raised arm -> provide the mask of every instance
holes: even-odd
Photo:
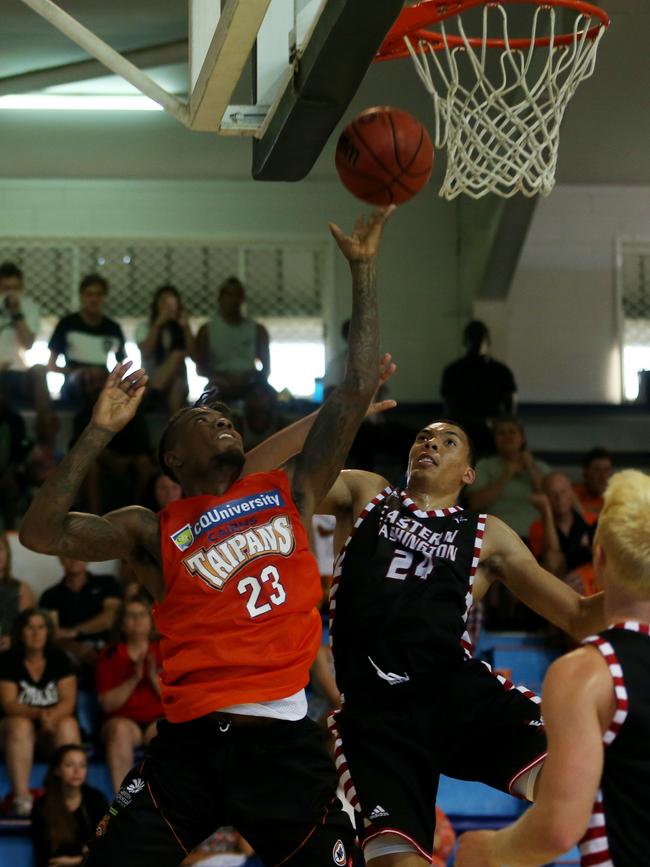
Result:
[[[116,366],[108,378],[94,408],[91,421],[75,445],[38,491],[21,523],[20,540],[25,547],[38,552],[85,560],[128,559],[136,542],[138,524],[151,514],[148,510],[134,507],[103,517],[69,511],[71,506],[88,471],[113,436],[133,418],[143,396],[147,378],[142,369],[126,375],[131,362]]]
[[[566,584],[539,565],[530,551],[513,530],[494,516],[488,516],[487,524],[481,559],[481,567],[494,578],[501,580],[515,596],[543,617],[568,633],[578,641],[605,628],[606,624],[602,593],[589,597],[582,597]],[[477,585],[479,596],[484,589],[479,578]]]
[[[320,412],[294,465],[292,491],[304,521],[311,519],[315,505],[323,499],[335,481],[343,465],[376,386],[376,370],[379,354],[379,331],[376,290],[376,262],[383,227],[394,207],[376,210],[367,222],[362,218],[358,220],[351,236],[347,236],[335,224],[329,227],[340,249],[348,260],[351,268],[353,297],[346,372],[343,382],[330,394]]]

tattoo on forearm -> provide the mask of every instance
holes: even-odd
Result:
[[[304,519],[312,516],[306,513],[327,493],[344,464],[377,382],[377,362],[379,354],[379,333],[376,291],[376,268],[374,260],[360,260],[352,263],[353,293],[353,305],[348,344],[348,358],[344,381],[330,396],[319,413],[296,465],[292,488],[294,499]],[[307,487],[313,497],[305,497]]]

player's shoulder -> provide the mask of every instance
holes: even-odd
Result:
[[[342,471],[339,477],[353,495],[355,500],[366,497],[366,502],[370,501],[380,493],[390,486],[388,481],[382,476],[372,472],[361,470],[352,469]]]
[[[580,695],[592,695],[596,697],[598,693],[603,691],[611,692],[611,675],[606,661],[594,646],[590,644],[586,644],[562,656],[553,662],[547,672],[545,682],[545,693],[550,690],[554,695],[567,698],[573,700]]]
[[[146,507],[133,505],[116,510],[105,515],[104,518],[126,535],[134,547],[142,546],[150,551],[157,550],[160,531],[160,525],[158,515]]]

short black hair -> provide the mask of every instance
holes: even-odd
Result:
[[[194,409],[203,407],[219,412],[232,421],[232,411],[229,405],[217,399],[218,389],[208,387],[191,407],[183,407],[173,415],[167,424],[160,438],[157,453],[158,463],[162,473],[178,484],[179,480],[166,463],[164,457],[166,452],[172,448],[176,442],[173,432],[178,423]]]
[[[23,272],[14,262],[6,261],[0,264],[0,279],[11,278],[17,278],[23,281]]]
[[[466,326],[463,333],[463,340],[464,346],[468,349],[479,349],[481,345],[485,340],[490,341],[490,333],[488,327],[481,320],[471,320]]]
[[[436,418],[427,425],[428,426],[432,424],[448,424],[458,428],[462,431],[466,438],[468,446],[469,462],[471,467],[475,469],[477,457],[476,450],[472,438],[467,430],[463,425],[456,421],[448,418]]]
[[[79,285],[79,294],[83,293],[88,287],[95,285],[101,286],[104,294],[107,295],[109,291],[109,284],[107,279],[101,275],[96,273],[91,273],[82,278]]]
[[[582,463],[583,469],[587,469],[595,460],[600,460],[607,459],[613,463],[613,459],[611,453],[606,449],[602,447],[594,447],[586,453],[583,457]]]

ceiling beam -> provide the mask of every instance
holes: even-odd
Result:
[[[50,0],[21,0],[29,7],[113,72],[128,81],[141,92],[160,105],[170,114],[182,123],[187,124],[188,116],[188,109],[187,105],[161,87],[141,70],[86,27]]]
[[[0,78],[0,96],[35,92],[50,87],[105,77],[108,73],[106,67],[97,60],[85,60],[76,62],[38,69]],[[186,62],[188,55],[188,40],[184,40],[136,49],[123,53],[123,58],[141,68],[151,68]]]

